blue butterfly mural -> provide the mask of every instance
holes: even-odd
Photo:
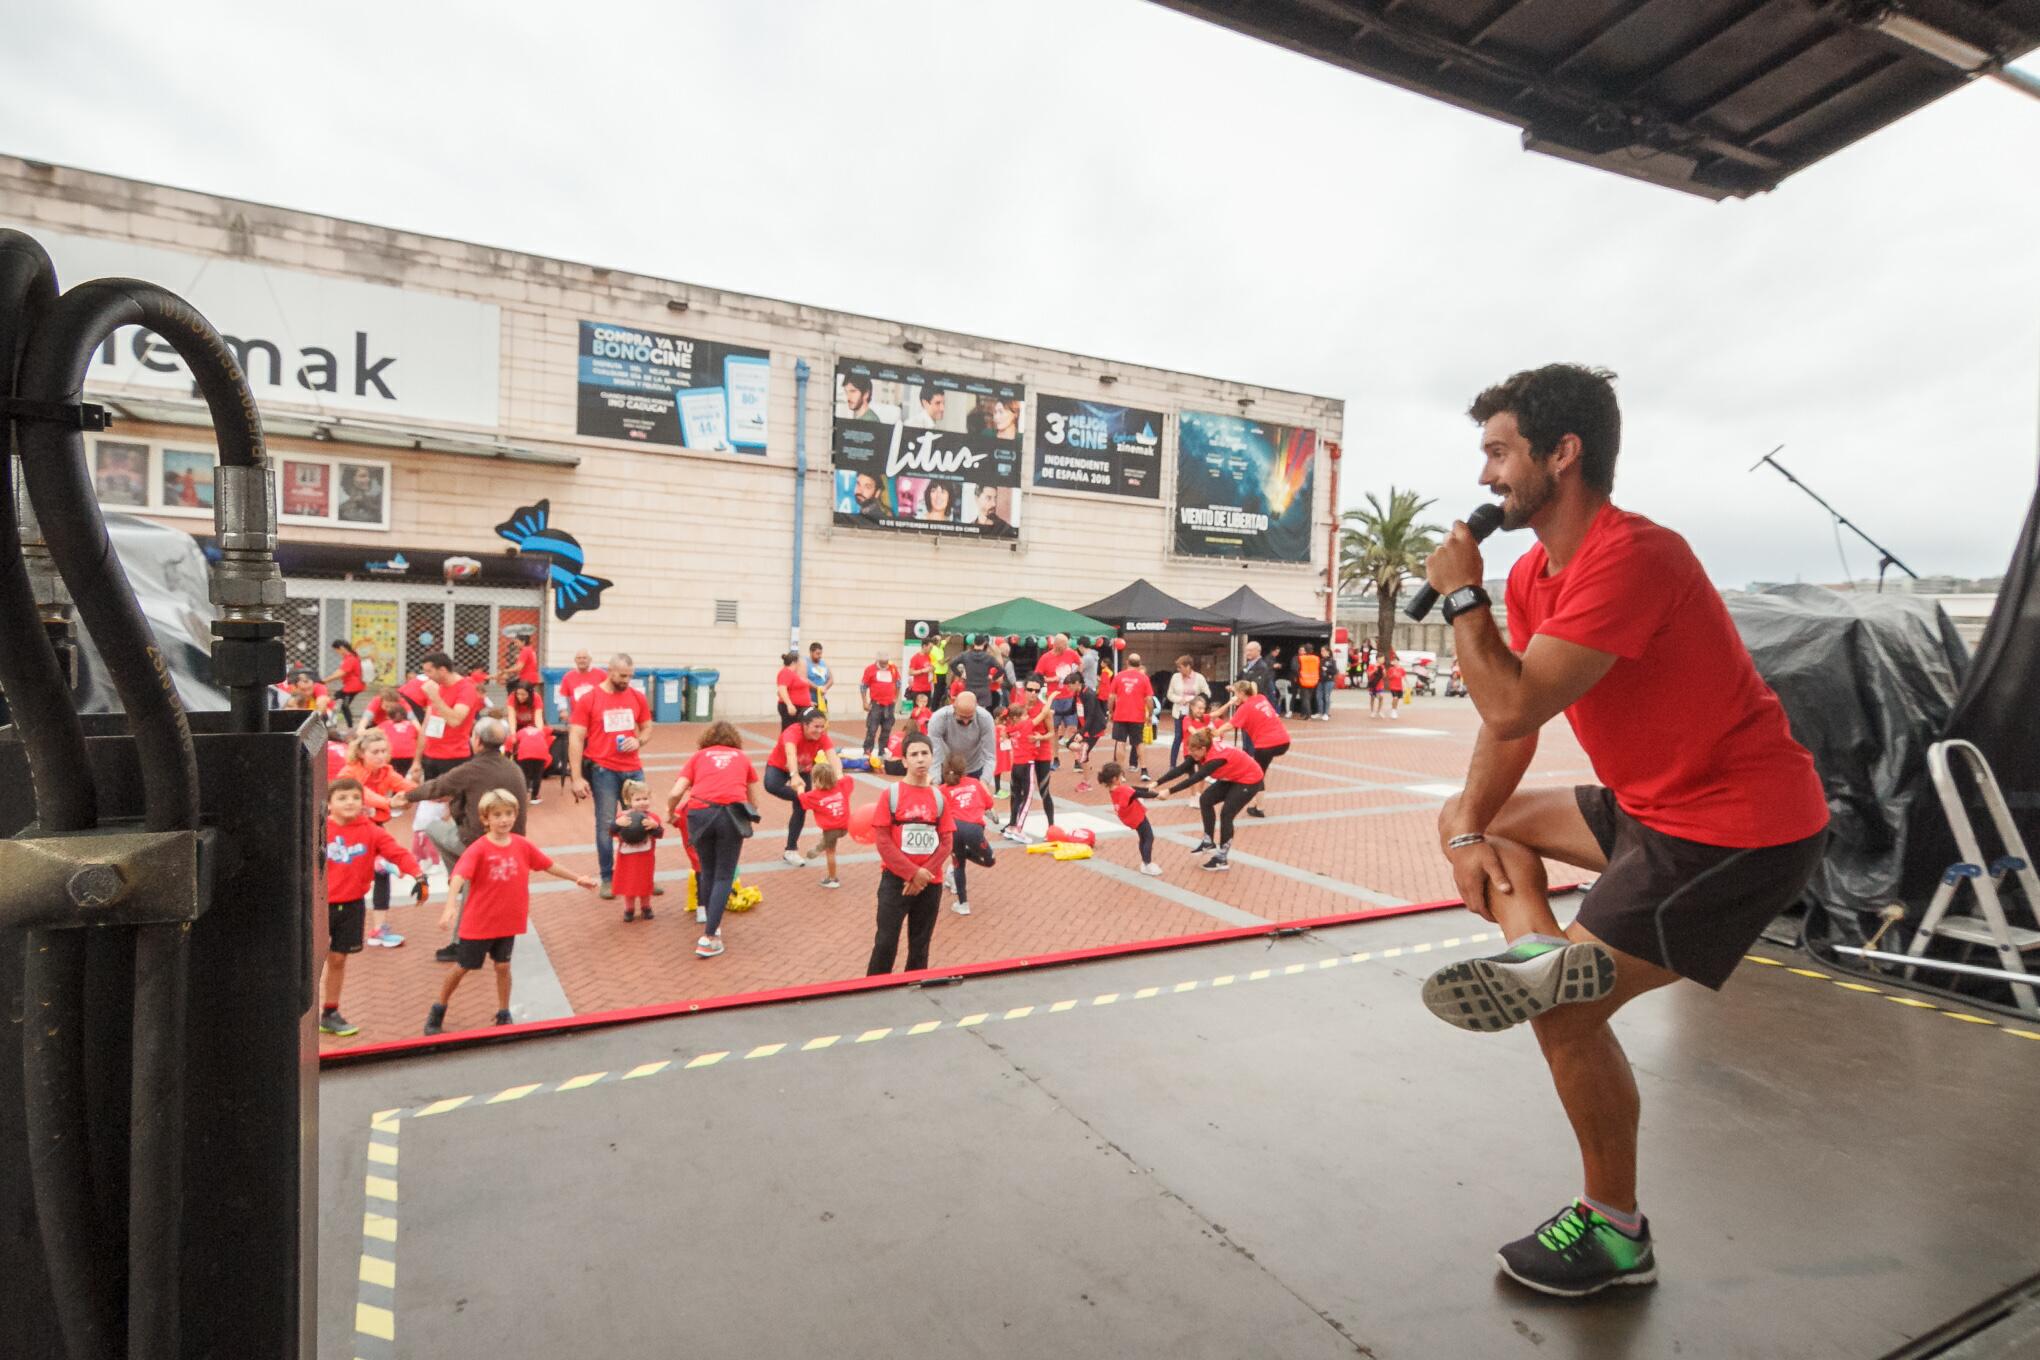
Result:
[[[522,551],[549,557],[549,578],[553,586],[555,617],[563,621],[582,611],[598,609],[602,592],[615,583],[583,572],[585,552],[575,536],[549,525],[550,500],[541,500],[535,504],[518,508],[508,520],[496,526],[494,531]]]

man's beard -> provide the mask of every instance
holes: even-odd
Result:
[[[1510,487],[1502,503],[1503,517],[1501,527],[1505,530],[1516,530],[1526,527],[1539,512],[1554,499],[1556,492],[1556,478],[1540,471],[1533,483]]]

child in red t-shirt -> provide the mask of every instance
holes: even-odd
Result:
[[[619,791],[619,809],[611,830],[614,867],[612,881],[613,895],[625,901],[623,919],[628,924],[641,914],[646,921],[654,918],[652,898],[655,878],[656,842],[664,835],[664,825],[652,808],[652,798],[645,781],[632,779],[623,781]]]
[[[953,872],[945,875],[945,885],[957,894],[953,909],[959,916],[972,914],[968,898],[966,860],[987,868],[995,865],[995,856],[987,838],[985,819],[993,800],[992,794],[980,780],[966,773],[966,758],[959,753],[947,756],[942,774],[942,791],[954,816]]]
[[[436,1002],[431,1006],[423,1032],[430,1036],[442,1033],[448,1003],[467,972],[479,970],[486,959],[494,961],[498,1007],[493,1021],[497,1026],[513,1023],[509,1005],[512,983],[510,961],[515,937],[525,932],[529,915],[529,878],[534,869],[592,891],[597,879],[558,868],[536,845],[513,831],[519,806],[514,791],[496,788],[481,796],[477,809],[486,834],[466,848],[448,880],[449,901],[441,916],[441,929],[454,926],[454,905],[466,888],[466,900],[460,916],[456,959],[449,967]]]
[[[547,726],[535,724],[519,728],[513,743],[513,757],[525,776],[530,806],[539,806],[544,775],[551,765],[555,733]]]
[[[926,693],[919,693],[914,696],[913,707],[908,718],[915,730],[925,736],[933,714],[930,704],[930,696]]]
[[[1142,801],[1153,796],[1153,789],[1137,788],[1127,780],[1124,767],[1118,762],[1109,762],[1101,767],[1098,778],[1099,785],[1107,791],[1119,821],[1136,833],[1141,861],[1141,873],[1150,876],[1159,876],[1164,872],[1153,860],[1155,834]]]
[[[803,858],[810,862],[817,858],[825,858],[825,875],[819,885],[826,890],[841,887],[837,874],[837,845],[847,832],[849,824],[849,801],[855,786],[855,777],[840,774],[831,762],[817,760],[810,777],[811,787],[798,796],[800,805],[814,816],[820,839],[815,847],[806,851]]]
[[[1002,795],[1004,777],[1012,770],[1014,758],[1014,738],[1010,708],[1000,707],[995,716],[998,732],[996,747],[994,779],[992,787],[995,798]]]
[[[348,955],[360,952],[364,944],[364,907],[379,858],[390,861],[416,880],[415,901],[424,902],[428,889],[417,861],[372,818],[363,815],[363,786],[358,779],[345,777],[334,780],[327,790],[328,817],[324,834],[328,904],[329,950],[323,977],[320,1032],[346,1038],[359,1031],[338,1012]]]

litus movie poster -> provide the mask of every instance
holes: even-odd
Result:
[[[1160,412],[1041,394],[1037,399],[1033,485],[1151,499],[1159,499],[1163,416]]]
[[[1317,432],[1238,416],[1186,411],[1179,415],[1175,547],[1179,554],[1307,564],[1311,559],[1313,479]]]
[[[1026,391],[1021,385],[881,362],[845,359],[836,365],[833,446],[835,520],[838,526],[978,538],[1011,539],[1019,532],[1021,439]]]
[[[766,452],[770,381],[770,352],[651,331],[631,326],[582,320],[579,324],[577,434],[712,451],[732,451],[762,456]]]

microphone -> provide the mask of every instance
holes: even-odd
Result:
[[[1493,533],[1502,523],[1503,513],[1499,505],[1489,501],[1476,508],[1466,519],[1467,526],[1475,542],[1480,542]],[[1414,621],[1422,622],[1434,606],[1438,597],[1437,592],[1427,581],[1413,597],[1405,610],[1406,617]]]

